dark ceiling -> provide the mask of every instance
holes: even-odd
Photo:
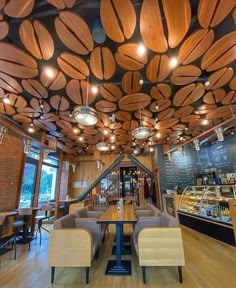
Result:
[[[26,129],[33,128],[35,132],[46,131],[48,139],[56,137],[67,152],[79,154],[93,154],[96,143],[103,141],[109,143],[110,149],[116,152],[132,153],[136,144],[143,148],[156,144],[183,144],[209,130],[234,116],[236,108],[236,77],[235,73],[236,43],[235,21],[236,17],[235,0],[201,0],[197,1],[183,0],[158,0],[131,1],[112,0],[92,1],[58,0],[38,1],[28,0],[12,1],[0,1],[0,113],[12,119]],[[99,121],[95,126],[87,127],[77,124],[71,116],[75,107],[87,104],[99,113]],[[131,131],[140,126],[140,119],[142,125],[151,129],[151,138],[134,142]],[[142,42],[147,49],[141,56],[136,51]],[[45,73],[46,66],[54,69],[53,77],[49,78]],[[172,68],[168,65],[173,56],[178,59],[178,65]],[[235,125],[226,125],[225,133],[232,133],[235,129]],[[96,85],[99,91],[96,95],[91,92],[92,85]],[[203,126],[202,119],[207,119],[208,123]],[[210,86],[205,86],[206,80],[210,80]],[[215,137],[210,136],[208,141],[213,141]],[[9,98],[10,103],[5,103],[5,98]],[[114,141],[109,137],[115,135]]]

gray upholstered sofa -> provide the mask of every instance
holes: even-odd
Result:
[[[135,211],[136,215],[137,218],[141,217],[150,216],[159,216],[161,212],[157,207],[150,203],[146,203],[148,204],[145,206],[135,207]]]
[[[159,216],[149,216],[139,217],[137,222],[135,225],[133,236],[134,246],[137,253],[138,251],[138,236],[140,232],[143,228],[150,227],[177,227],[178,225],[177,219],[169,214],[165,212],[160,212]]]

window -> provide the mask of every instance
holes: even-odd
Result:
[[[37,170],[37,161],[36,161],[33,159],[27,159],[25,166],[22,184],[20,200],[19,204],[19,208],[27,208],[32,207],[34,198],[35,183]]]
[[[40,183],[39,193],[38,202],[39,205],[47,202],[51,200],[55,199],[56,188],[57,180],[57,170],[58,170],[57,166],[50,164],[52,163],[56,164],[55,162],[48,160],[43,162]]]

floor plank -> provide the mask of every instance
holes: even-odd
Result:
[[[148,267],[146,270],[147,283],[145,286],[142,282],[141,270],[138,264],[138,260],[133,248],[131,256],[123,256],[123,259],[132,259],[132,276],[105,276],[104,273],[108,259],[116,259],[111,254],[112,247],[114,239],[114,226],[110,225],[108,234],[105,243],[101,245],[99,259],[93,262],[90,272],[90,282],[87,286],[85,283],[85,269],[81,268],[57,268],[55,276],[55,285],[50,285],[50,269],[47,264],[47,254],[49,234],[44,231],[41,247],[39,244],[39,239],[32,241],[31,248],[28,253],[28,245],[18,245],[17,259],[13,261],[13,252],[11,251],[1,256],[0,283],[0,288],[47,288],[51,287],[58,288],[93,288],[97,287],[108,288],[122,288],[126,287],[133,288],[150,288],[155,287],[164,288],[221,288],[236,287],[236,275],[235,271],[236,263],[236,248],[210,238],[197,232],[182,227],[182,231],[186,264],[183,270],[183,284],[178,283],[178,275],[176,267]],[[125,234],[132,234],[132,226],[128,225],[124,227]]]

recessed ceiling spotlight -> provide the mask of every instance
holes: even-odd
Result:
[[[134,150],[134,154],[137,154],[139,152],[136,150]]]
[[[10,95],[6,94],[3,99],[3,102],[6,104],[10,104],[10,101],[9,96]]]
[[[83,141],[84,140],[82,136],[81,135],[78,139],[79,141]]]
[[[33,133],[35,132],[35,129],[33,127],[29,127],[28,130],[28,132]]]
[[[142,44],[141,43],[138,47],[137,52],[139,55],[143,55],[145,53],[146,49],[146,47]]]
[[[155,105],[155,109],[158,110],[159,108],[159,106],[157,105]]]
[[[199,114],[199,111],[197,110],[193,112],[196,114]]]
[[[167,137],[166,139],[169,140],[171,138]]]
[[[32,123],[30,123],[30,126],[33,127],[35,125]]]
[[[153,152],[154,150],[153,146],[152,148],[151,146],[149,149],[150,152]]]
[[[139,85],[140,83],[141,85],[144,83],[143,79],[140,79],[139,81]]]
[[[97,86],[92,86],[91,90],[93,94],[95,94],[99,91],[98,90]]]
[[[155,119],[156,122],[159,120],[157,116]]]
[[[174,58],[171,58],[169,64],[171,68],[175,68],[178,64],[178,61],[176,57],[172,57]]]
[[[210,84],[210,81],[207,80],[207,82],[206,80],[204,84],[207,88]]]
[[[111,135],[110,139],[111,141],[115,141],[116,138],[115,135]]]
[[[44,117],[43,114],[42,116],[41,114],[40,119],[42,119],[43,121]]]
[[[103,133],[105,135],[107,135],[109,132],[106,130],[104,130]]]
[[[157,138],[160,138],[161,136],[162,135],[158,132],[156,135]]]
[[[187,131],[188,129],[188,127],[185,127],[184,130]]]
[[[209,120],[207,119],[203,119],[202,121],[202,125],[207,125],[209,122]]]
[[[185,138],[181,136],[179,139],[181,141],[185,140]]]
[[[53,69],[52,69],[48,67],[48,68],[45,69],[45,72],[48,77],[51,78],[54,76],[54,72]]]
[[[114,150],[115,148],[114,144],[113,146],[112,144],[111,149]]]
[[[79,129],[77,128],[73,128],[73,131],[76,135],[79,131]]]

